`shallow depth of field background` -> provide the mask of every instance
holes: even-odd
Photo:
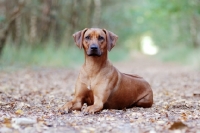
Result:
[[[145,133],[149,132],[154,133],[166,132],[181,133],[200,133],[200,49],[200,0],[0,0],[0,133],[33,133],[37,132],[42,133],[53,132],[64,133],[69,132],[75,133],[79,132],[84,133],[90,132],[137,133]],[[58,112],[58,109],[74,97],[75,83],[79,73],[79,70],[84,61],[83,49],[79,49],[75,44],[73,39],[72,34],[87,27],[97,27],[104,28],[113,32],[119,36],[116,46],[109,53],[109,59],[120,72],[139,75],[149,82],[153,91],[154,103],[151,108],[134,107],[121,110],[110,109],[101,111],[97,113],[89,115],[85,115],[80,111],[73,111],[68,114],[62,114]],[[91,90],[97,89],[91,86]]]
[[[168,61],[181,63],[185,65],[190,65],[199,68],[200,66],[200,1],[198,0],[142,0],[127,0],[125,1],[117,0],[37,0],[0,0],[0,69],[11,68],[17,68],[30,66],[33,67],[45,67],[49,66],[54,67],[72,67],[78,64],[82,64],[84,57],[83,52],[74,45],[72,34],[87,27],[96,27],[105,28],[117,34],[119,37],[116,47],[109,53],[109,59],[113,61],[120,61],[127,60],[138,54],[143,53],[163,61]]]

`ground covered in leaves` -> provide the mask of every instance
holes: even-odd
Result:
[[[78,68],[71,69],[65,68],[39,68],[35,69],[31,68],[23,69],[11,72],[5,71],[0,72],[0,133],[9,132],[20,132],[27,133],[44,132],[48,133],[55,132],[103,132],[125,133],[134,132],[134,133],[149,132],[153,133],[160,132],[200,132],[200,72],[191,68],[169,63],[163,63],[144,57],[136,57],[133,59],[125,62],[115,63],[113,64],[122,72],[137,74],[142,76],[151,84],[154,94],[154,105],[150,108],[142,108],[134,107],[130,109],[120,110],[104,110],[99,113],[92,115],[84,115],[78,111],[63,115],[57,112],[58,108],[73,97],[74,86],[78,73]]]

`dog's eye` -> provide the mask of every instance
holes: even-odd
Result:
[[[89,40],[90,38],[90,36],[86,36],[85,39]]]
[[[99,42],[100,41],[104,40],[104,37],[100,36],[98,38]]]

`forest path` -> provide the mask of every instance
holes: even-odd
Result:
[[[163,63],[145,56],[136,56],[133,59],[113,64],[122,72],[130,73],[139,75],[143,77],[151,84],[154,94],[154,105],[150,108],[142,108],[134,107],[130,109],[122,110],[104,110],[99,113],[92,115],[84,115],[78,111],[74,111],[71,113],[62,115],[57,112],[58,108],[73,97],[74,86],[78,73],[78,68],[71,69],[63,68],[49,68],[27,69],[20,70],[13,72],[0,71],[0,132],[21,132],[25,133],[44,132],[105,132],[125,133],[130,132],[138,133],[151,131],[151,133],[160,132],[178,131],[179,132],[200,132],[200,72],[184,66],[170,63]]]

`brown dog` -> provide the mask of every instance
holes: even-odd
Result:
[[[150,86],[143,78],[136,76],[119,72],[112,64],[108,61],[107,54],[115,45],[118,37],[113,33],[104,29],[94,28],[87,29],[87,28],[74,34],[73,35],[74,39],[77,46],[84,49],[85,57],[85,62],[82,67],[79,74],[75,87],[75,95],[73,100],[65,104],[60,110],[67,112],[70,110],[80,110],[85,102],[89,106],[82,111],[85,113],[93,113],[102,110],[103,108],[108,109],[120,109],[127,108],[135,106],[142,107],[151,107],[153,103],[153,94],[152,90]]]

